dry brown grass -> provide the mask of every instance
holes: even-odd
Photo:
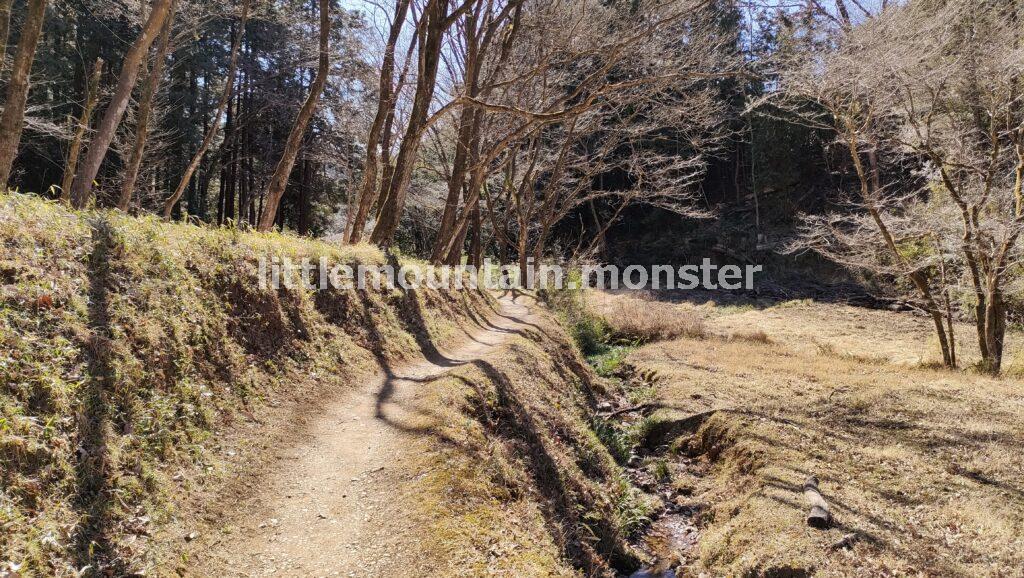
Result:
[[[704,505],[702,536],[690,570],[717,576],[799,575],[848,576],[1021,576],[1024,571],[1024,385],[1018,380],[900,365],[885,360],[930,347],[922,333],[898,330],[918,322],[919,318],[884,312],[860,312],[833,305],[803,303],[798,306],[729,312],[707,312],[733,332],[773,326],[771,346],[748,340],[678,340],[648,345],[630,354],[629,363],[660,373],[659,398],[668,407],[663,418],[709,412],[690,437],[677,441],[684,473],[675,484],[694,489],[687,501]],[[809,474],[817,475],[838,523],[826,531],[807,528],[801,486]],[[850,533],[856,536],[848,549],[832,547]],[[864,319],[889,323],[869,326]]]
[[[595,311],[605,319],[615,338],[623,340],[643,343],[673,339],[684,337],[699,339],[707,336],[707,331],[702,318],[693,312],[672,304],[631,298],[618,298],[601,301],[592,301]]]
[[[762,330],[756,329],[751,330],[741,330],[732,332],[729,336],[729,340],[734,341],[743,341],[755,343],[766,344],[772,343],[772,340],[767,333]]]

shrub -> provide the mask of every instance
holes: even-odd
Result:
[[[541,300],[558,313],[580,351],[587,356],[605,353],[609,339],[609,328],[607,322],[593,311],[586,302],[583,285],[580,281],[578,271],[572,271],[564,288],[554,290],[542,289],[538,294]]]
[[[598,438],[608,451],[619,464],[625,464],[629,459],[635,443],[635,435],[612,420],[595,416],[592,428]]]
[[[630,350],[628,347],[617,346],[609,349],[605,352],[591,358],[590,362],[597,374],[603,377],[612,377],[619,373],[623,363]]]

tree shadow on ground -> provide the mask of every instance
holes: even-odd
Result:
[[[904,301],[873,294],[863,287],[854,283],[842,283],[828,284],[806,281],[783,285],[771,282],[761,283],[753,289],[732,290],[718,289],[643,289],[639,290],[619,289],[611,289],[611,293],[634,293],[648,300],[675,303],[686,303],[697,306],[713,303],[719,305],[752,307],[756,309],[766,309],[787,301],[800,300],[812,300],[818,302],[853,306],[868,309],[881,309],[903,311],[915,309]]]
[[[595,575],[608,559],[616,568],[632,571],[638,567],[638,561],[630,554],[622,550],[610,521],[601,517],[589,517],[579,507],[579,501],[587,499],[585,488],[576,487],[571,479],[563,476],[556,460],[549,451],[536,416],[519,396],[511,379],[487,361],[477,360],[472,363],[495,388],[495,397],[492,404],[485,402],[486,398],[478,396],[479,405],[474,410],[489,435],[502,438],[513,446],[533,480],[531,486],[541,493],[540,505],[545,524],[565,557],[588,575]]]
[[[124,563],[116,558],[112,539],[111,482],[111,458],[108,443],[108,433],[111,427],[111,400],[114,376],[112,357],[109,299],[111,280],[111,254],[118,246],[113,229],[106,220],[98,219],[92,223],[92,238],[93,248],[88,263],[89,300],[88,315],[90,334],[84,350],[87,362],[87,378],[81,395],[82,405],[78,418],[79,446],[75,461],[76,484],[73,502],[83,521],[78,527],[74,536],[74,560],[78,568],[91,567],[93,574],[122,576],[127,572]]]

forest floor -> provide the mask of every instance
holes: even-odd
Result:
[[[205,576],[382,576],[395,567],[410,575],[417,575],[416,547],[421,531],[401,507],[401,495],[408,492],[409,479],[420,474],[416,465],[424,449],[421,444],[432,413],[424,386],[454,368],[497,355],[512,332],[532,320],[530,308],[509,298],[503,298],[492,325],[471,335],[461,345],[426,360],[386,369],[364,381],[363,385],[326,404],[293,445],[279,449],[270,475],[245,482],[219,515],[221,526],[230,530],[199,541],[193,550],[198,554],[188,573]]]
[[[670,477],[680,511],[690,512],[700,538],[677,553],[688,571],[733,576],[1022,576],[1024,569],[1024,388],[1019,378],[991,378],[969,370],[950,371],[934,367],[937,345],[930,335],[927,319],[916,315],[809,301],[760,302],[710,295],[684,297],[659,293],[624,294],[592,293],[591,306],[612,325],[646,319],[662,325],[702,325],[702,331],[626,349],[623,364],[655,382],[649,431],[661,432],[647,443],[661,448],[645,459]],[[815,475],[835,518],[830,529],[816,530],[806,524],[805,480]],[[969,325],[959,327],[960,352],[966,366],[976,357]],[[1011,369],[1022,335],[1009,335]]]

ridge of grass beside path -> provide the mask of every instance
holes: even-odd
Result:
[[[190,575],[190,544],[194,533],[229,531],[219,522],[226,497],[259,479],[260,468],[274,467],[273,453],[299,435],[308,418],[369,376],[422,360],[486,327],[497,310],[492,296],[475,291],[331,290],[272,289],[259,287],[257,259],[268,256],[382,265],[387,257],[371,246],[341,247],[298,237],[173,223],[111,211],[73,211],[33,196],[3,193],[0,197],[0,568],[23,576]],[[590,420],[606,382],[592,372],[550,313],[540,312],[492,358],[460,366],[421,385],[426,422],[408,451],[417,456],[406,486],[395,490],[396,514],[417,533],[402,545],[427,575],[508,575],[609,576],[640,563],[628,540],[642,527],[652,505],[629,484]]]
[[[257,260],[271,255],[317,259],[323,254],[333,262],[382,264],[386,256],[371,246],[340,247],[283,234],[262,234],[168,222],[111,211],[76,212],[34,196],[0,193],[0,536],[0,571],[16,569],[21,576],[71,575],[88,566],[87,574],[122,574],[155,569],[154,546],[159,530],[220,484],[233,463],[254,460],[259,449],[245,445],[244,427],[256,425],[269,408],[306,403],[349,387],[386,364],[429,354],[428,349],[465,335],[461,330],[490,307],[490,298],[478,292],[260,289]]]

